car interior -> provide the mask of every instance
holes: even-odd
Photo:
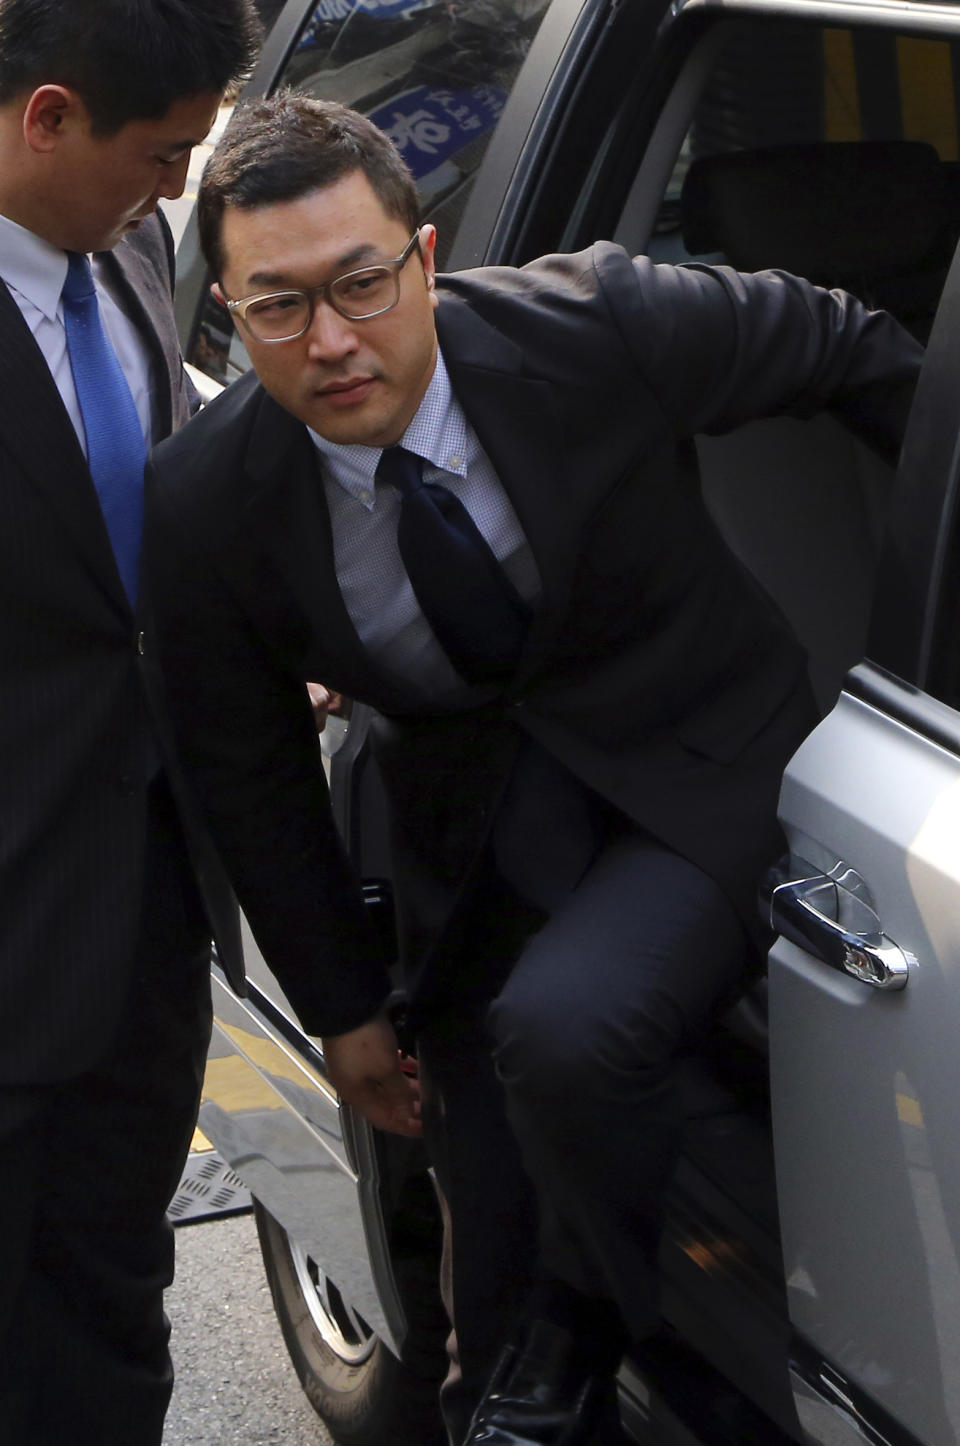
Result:
[[[617,239],[664,261],[703,260],[750,271],[773,267],[795,272],[821,285],[849,290],[868,305],[887,308],[921,341],[928,334],[960,229],[955,100],[952,87],[938,87],[938,75],[949,77],[950,44],[885,33],[856,34],[801,25],[735,21],[707,36],[688,63],[637,178],[636,196],[627,201]],[[752,424],[727,437],[698,439],[704,487],[713,514],[730,544],[784,610],[809,652],[812,682],[824,712],[833,705],[846,671],[863,656],[891,473],[888,465],[829,417],[805,423],[784,418]],[[652,218],[636,198],[649,193],[650,170],[675,156],[659,212]],[[914,119],[917,86],[925,86],[923,115]],[[909,67],[923,63],[926,81]]]

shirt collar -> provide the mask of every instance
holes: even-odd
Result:
[[[62,290],[66,277],[68,260],[65,252],[6,217],[0,215],[0,276],[7,285],[21,294],[49,319],[53,321],[57,319]]]
[[[438,349],[434,372],[417,412],[402,437],[400,444],[441,470],[465,477],[468,434],[466,418],[454,396],[442,354]],[[330,476],[353,497],[367,507],[372,507],[375,475],[383,449],[356,444],[348,445],[332,443],[308,427],[309,435],[327,465]]]

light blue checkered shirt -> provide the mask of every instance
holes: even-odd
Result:
[[[331,443],[308,428],[321,457],[323,481],[332,524],[336,572],[343,599],[356,630],[379,667],[402,684],[411,706],[464,707],[490,696],[491,690],[467,685],[453,667],[424,616],[410,584],[396,543],[400,496],[392,487],[374,485],[382,449]],[[489,460],[453,394],[446,368],[439,351],[435,371],[419,408],[400,442],[425,460],[424,480],[442,482],[461,500],[522,597],[529,602],[536,600],[540,585],[536,565],[522,528]]]

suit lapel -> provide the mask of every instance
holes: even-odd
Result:
[[[514,684],[520,688],[550,645],[566,613],[581,517],[590,494],[568,475],[563,447],[563,428],[550,384],[524,376],[522,351],[460,301],[445,296],[438,309],[438,333],[453,389],[514,507],[536,561],[542,585],[542,595]]]
[[[245,490],[240,498],[234,524],[244,534],[239,546],[224,549],[244,596],[254,600],[258,623],[283,651],[292,643],[297,654],[287,659],[295,669],[353,696],[374,700],[383,708],[399,706],[357,635],[336,580],[332,532],[317,456],[304,425],[262,392],[246,456]]]
[[[171,363],[158,330],[155,318],[170,314],[170,295],[156,267],[134,248],[121,242],[115,251],[99,254],[98,258],[107,268],[112,283],[122,295],[126,311],[136,326],[145,347],[149,361],[153,400],[153,433],[155,441],[168,436],[173,429],[173,374]],[[177,351],[176,364],[179,371],[179,355]]]
[[[68,532],[93,576],[114,602],[127,611],[129,606],[125,595],[98,500],[79,441],[44,358],[7,287],[0,282],[0,329],[4,338],[0,351],[0,393],[6,401],[0,409],[0,442],[14,458],[27,478],[42,494]]]

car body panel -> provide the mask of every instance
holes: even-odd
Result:
[[[928,1446],[953,1446],[960,1429],[960,1393],[955,1366],[960,1329],[959,1192],[960,1148],[953,1098],[957,1082],[943,1067],[955,1063],[960,1023],[960,759],[847,693],[795,756],[784,780],[782,812],[793,854],[828,853],[862,875],[873,895],[883,931],[913,956],[907,987],[897,994],[878,991],[781,938],[770,956],[769,983],[772,1101],[784,1260],[791,1318],[798,1332]]]
[[[362,1186],[350,1155],[336,1093],[327,1082],[319,1056],[312,1060],[284,1039],[278,1014],[254,986],[247,1001],[238,1000],[217,970],[213,980],[215,1022],[199,1117],[200,1128],[258,1199],[322,1268],[335,1271],[339,1286],[368,1325],[395,1350],[399,1350],[404,1328],[400,1307],[374,1278],[364,1221],[374,1213],[362,1208],[361,1191],[376,1185],[376,1172],[367,1168]],[[249,962],[257,958],[258,950],[247,934],[244,951]],[[293,1040],[300,1031],[287,1020],[287,1031]]]

